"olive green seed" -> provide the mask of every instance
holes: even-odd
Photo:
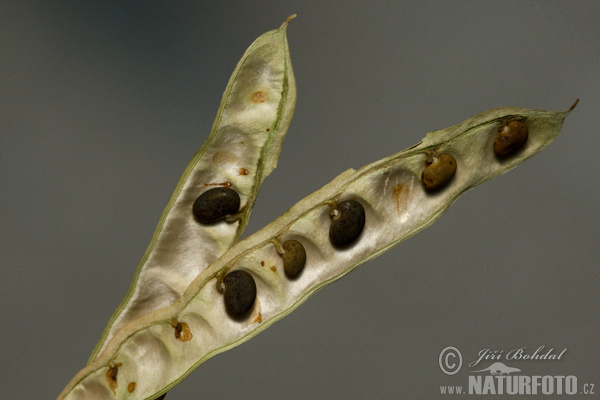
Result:
[[[527,140],[528,136],[528,126],[522,122],[514,120],[500,127],[494,142],[494,151],[497,156],[501,157],[506,156],[514,152],[523,146]]]
[[[217,187],[206,191],[199,196],[194,203],[193,208],[193,213],[197,220],[202,223],[213,223],[229,215],[234,214],[240,209],[240,198],[238,194],[235,190],[225,187]]]
[[[302,244],[295,240],[289,240],[283,243],[283,248],[286,252],[283,256],[284,269],[285,273],[288,278],[293,279],[299,276],[303,269],[305,265],[306,261],[306,252]]]
[[[422,173],[422,183],[425,190],[429,192],[434,192],[444,187],[449,182],[456,172],[457,164],[453,156],[447,153],[442,153],[431,161],[426,161],[426,165]]]
[[[363,231],[366,219],[365,215],[365,211],[363,207],[358,201],[352,200],[347,200],[338,204],[336,208],[337,213],[333,218],[330,227],[329,234],[331,243],[336,247],[344,247],[354,242]]]
[[[223,282],[225,286],[224,293],[224,300],[227,311],[235,317],[240,317],[250,311],[255,302],[257,290],[255,282],[251,274],[242,270],[236,270],[229,273],[224,277]]]

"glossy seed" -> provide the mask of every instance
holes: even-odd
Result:
[[[219,220],[238,211],[240,207],[240,198],[238,194],[235,190],[225,187],[218,187],[206,191],[199,196],[194,203],[193,208],[193,213],[198,221],[202,223],[211,223]]]
[[[338,214],[334,215],[330,228],[329,233],[331,243],[337,247],[342,247],[350,244],[356,240],[363,230],[366,221],[364,208],[358,201],[352,200],[347,200],[338,204],[336,209]]]
[[[241,270],[235,270],[226,275],[223,281],[225,286],[224,293],[224,300],[227,311],[234,316],[239,317],[247,313],[252,307],[255,301],[257,291],[255,282],[253,278],[248,272]]]
[[[502,157],[510,154],[522,147],[525,143],[528,137],[528,129],[527,125],[519,121],[512,121],[507,124],[504,124],[499,130],[494,142],[494,151],[496,155]]]
[[[175,338],[176,338],[184,342],[191,340],[193,337],[191,330],[188,324],[184,322],[178,322],[175,326]]]
[[[426,160],[426,166],[422,173],[422,182],[425,189],[430,192],[433,192],[438,190],[445,186],[455,174],[457,167],[457,163],[453,156],[447,153],[443,153],[434,158],[432,162]]]
[[[288,278],[293,279],[297,277],[302,271],[305,265],[306,259],[306,252],[302,244],[295,240],[289,240],[283,243],[283,248],[286,252],[283,256],[284,269],[285,273]]]

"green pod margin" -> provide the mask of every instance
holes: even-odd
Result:
[[[348,170],[319,190],[302,200],[270,224],[233,247],[199,275],[174,305],[141,318],[120,331],[99,359],[78,373],[60,395],[59,399],[77,400],[82,399],[151,399],[165,393],[212,356],[236,346],[253,337],[292,311],[318,290],[340,278],[352,270],[430,225],[464,192],[485,181],[510,170],[543,149],[556,137],[568,112],[554,112],[512,108],[501,108],[482,113],[452,127],[430,133],[419,144],[399,153],[366,166],[357,171]],[[365,208],[366,222],[359,241],[344,249],[335,248],[330,241],[328,229],[332,204],[354,198]],[[222,295],[219,289],[223,276],[240,268],[250,272],[256,283],[256,300],[250,315],[242,320],[228,317]],[[458,168],[451,182],[433,195],[422,187],[420,179],[426,159],[432,152],[449,152],[456,158]],[[520,151],[512,157],[500,160],[494,155],[493,144],[499,126],[513,117],[525,122],[529,130],[529,139]],[[307,265],[298,279],[290,280],[285,277],[280,244],[290,239],[301,241],[307,252]],[[184,343],[173,337],[173,321],[185,322],[194,337]],[[119,365],[118,388],[113,391],[107,379],[115,365]],[[136,391],[128,395],[125,390],[129,382],[137,382]]]
[[[210,135],[188,164],[163,212],[151,241],[138,266],[127,294],[111,318],[89,360],[90,363],[99,356],[116,333],[127,324],[146,314],[173,304],[182,294],[195,277],[238,241],[246,226],[261,183],[276,166],[283,139],[289,127],[296,103],[296,86],[285,32],[292,15],[278,29],[270,31],[257,38],[246,51],[236,67],[224,92]],[[195,200],[203,193],[216,187],[230,187],[239,195],[241,202],[240,211],[215,224],[203,224],[195,219],[192,210]]]

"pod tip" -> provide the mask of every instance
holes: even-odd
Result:
[[[567,112],[569,112],[573,110],[577,105],[579,101],[579,99],[578,97],[568,110]]]
[[[288,24],[292,19],[296,18],[296,16],[298,15],[294,14],[286,18],[286,19],[281,26],[280,29],[286,29]]]

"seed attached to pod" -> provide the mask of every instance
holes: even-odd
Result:
[[[447,153],[443,153],[430,160],[426,160],[426,165],[422,173],[422,183],[425,190],[431,192],[437,191],[446,185],[455,174],[457,167],[457,163],[453,156]]]
[[[212,223],[237,212],[240,207],[240,198],[238,194],[235,190],[225,187],[218,187],[206,191],[199,196],[194,203],[193,208],[193,213],[197,220],[202,223]]]
[[[353,200],[347,200],[338,204],[336,209],[337,213],[334,217],[330,226],[329,234],[331,243],[337,247],[342,247],[350,244],[356,240],[363,230],[366,220],[364,207],[357,201]]]
[[[494,142],[494,151],[496,155],[502,157],[510,154],[522,147],[525,143],[528,137],[528,129],[527,125],[520,121],[515,120],[503,125],[499,130]]]
[[[223,282],[225,286],[224,293],[224,300],[227,311],[234,316],[239,317],[250,311],[255,302],[257,290],[255,282],[253,278],[248,272],[241,270],[236,270],[229,273],[224,277]]]
[[[288,278],[293,279],[297,277],[302,271],[305,265],[306,261],[306,252],[302,244],[295,240],[289,240],[283,243],[283,249],[285,250],[285,254],[283,256],[284,269],[285,273]]]
[[[176,338],[184,342],[191,340],[193,337],[193,335],[190,328],[188,324],[184,322],[177,322],[175,325],[175,338]]]

